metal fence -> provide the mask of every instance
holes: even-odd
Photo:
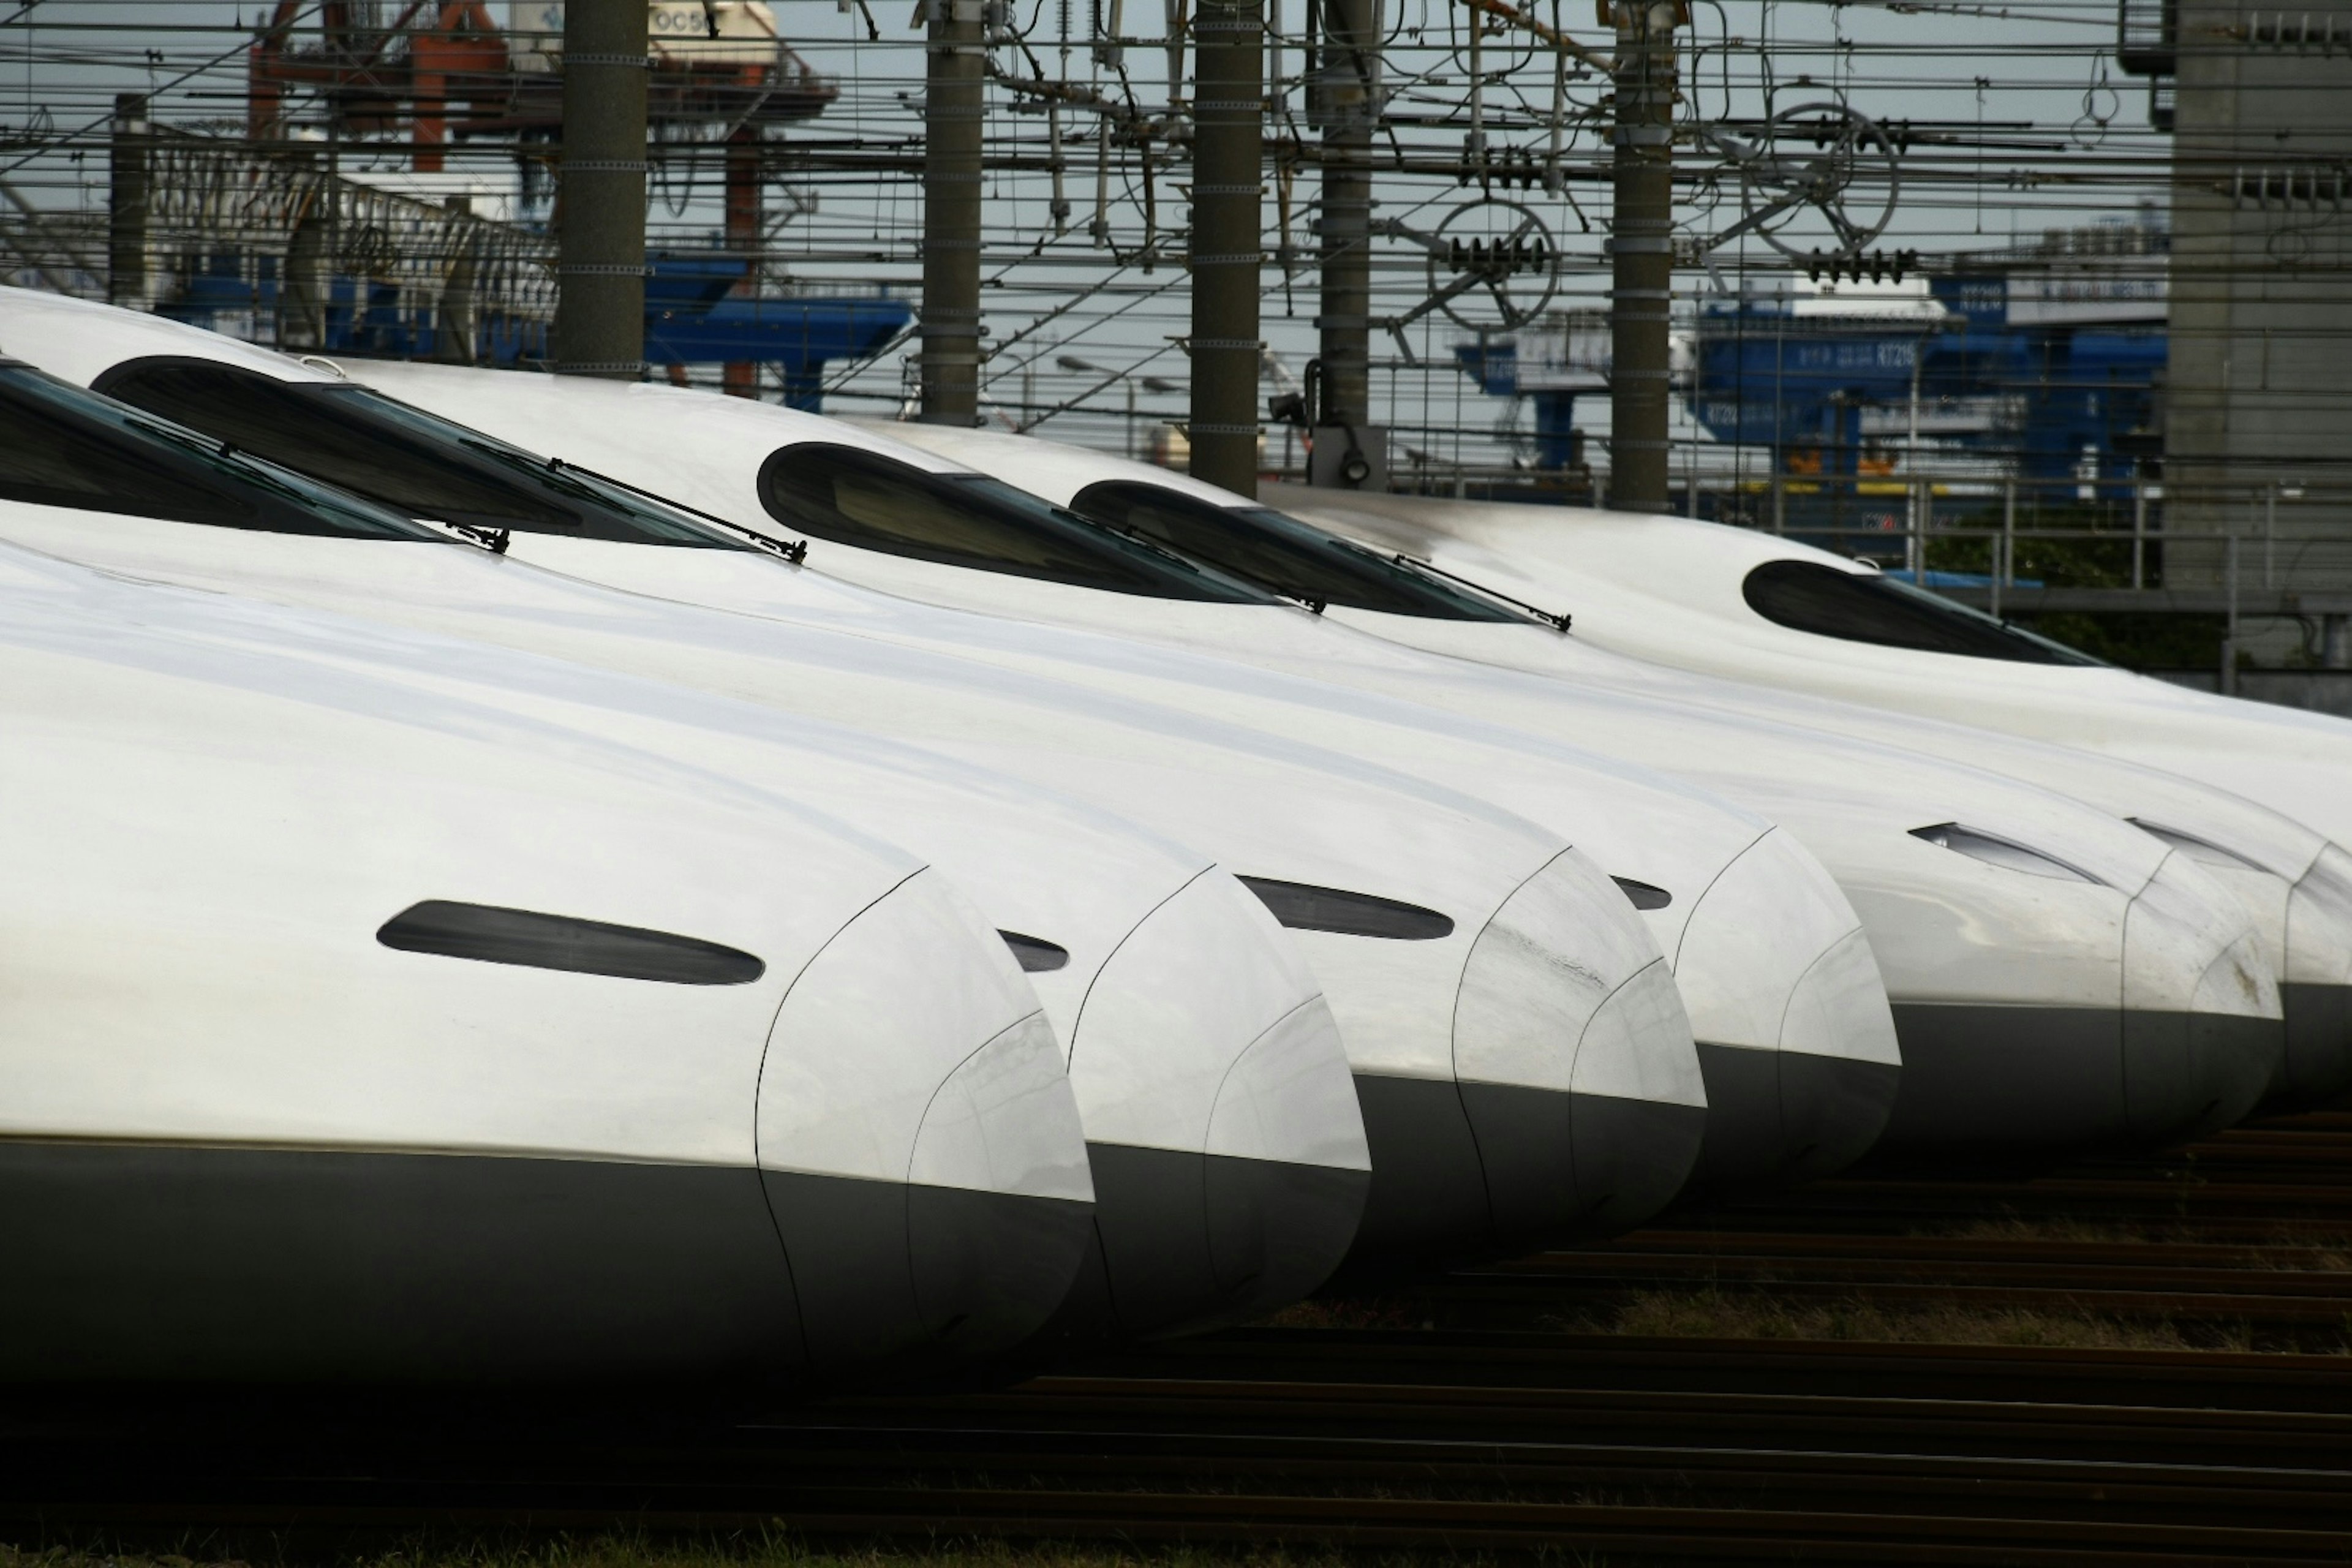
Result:
[[[554,244],[546,235],[475,215],[459,196],[438,203],[340,175],[330,154],[292,146],[279,152],[131,123],[118,129],[110,246],[115,302],[173,312],[289,349],[337,349],[461,359],[511,359],[544,344],[555,307]]]

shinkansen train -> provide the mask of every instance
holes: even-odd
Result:
[[[1566,826],[1611,817],[1603,835],[1631,848],[1629,887],[1674,958],[1681,996],[1696,1010],[1712,1095],[1704,1152],[1709,1178],[1731,1185],[1840,1167],[1869,1146],[1882,1125],[1897,1068],[1882,990],[1853,913],[1820,869],[1766,826],[1654,777],[1457,721],[1444,728],[1444,779],[1490,790],[1499,771],[1521,774],[1517,791]],[[741,552],[721,556],[611,548],[632,536],[627,516],[565,530],[534,521],[527,499],[501,493],[558,475],[569,489],[535,498],[576,510],[594,479],[444,425],[315,370],[142,318],[117,318],[55,350],[75,374],[88,374],[89,350],[118,356],[100,377],[128,395],[415,510],[523,521],[512,549],[572,572],[695,601],[772,612],[777,588],[803,590],[791,607],[801,617],[971,652],[969,617],[939,617],[803,573],[777,579],[773,563]],[[1429,713],[1390,708],[1380,721],[1334,709],[1328,689],[1287,683],[1279,700],[1227,689],[1237,671],[1046,637],[1024,649],[1041,669],[1212,686],[1191,694],[1212,713],[1258,701],[1275,730],[1297,733],[1304,714],[1321,742],[1380,760],[1420,763],[1430,753]],[[1066,562],[1094,550],[1096,570],[1126,574],[1136,590],[1214,598],[1233,588],[1159,552],[1116,549],[1084,530],[1061,552]],[[462,509],[451,478],[471,465],[475,491]],[[1662,884],[1699,889],[1677,902]],[[432,489],[414,488],[413,475],[436,474]]]
[[[1063,795],[940,756],[764,709],[438,639],[407,638],[394,658],[380,629],[372,656],[404,678],[465,683],[478,699],[591,725],[667,755],[692,757],[908,843],[914,840],[1007,931],[1068,1052],[1097,1173],[1098,1251],[1056,1332],[1102,1326],[1149,1336],[1249,1319],[1307,1294],[1338,1264],[1354,1237],[1370,1165],[1338,1029],[1304,956],[1259,900],[1200,855]],[[326,658],[371,658],[370,639],[349,637]],[[269,635],[292,635],[282,615]]]
[[[1339,1020],[1362,1109],[1373,1173],[1359,1251],[1465,1250],[1638,1222],[1677,1191],[1696,1157],[1706,1107],[1688,1024],[1664,961],[1622,893],[1558,837],[1470,796],[1450,794],[1293,742],[869,636],[720,614],[598,587],[533,567],[468,536],[413,522],[20,366],[0,370],[1,447],[69,455],[70,491],[38,464],[19,471],[0,503],[0,534],[55,554],[134,574],[517,647],[813,716],[846,720],[1097,802],[1208,851],[1248,884],[1302,945]],[[656,553],[698,560],[722,552],[682,547]]]
[[[1079,1113],[1045,1010],[1004,941],[939,873],[899,849],[732,779],[413,685],[175,628],[156,591],[0,546],[1,821],[0,951],[9,1017],[0,1067],[0,1207],[14,1287],[0,1295],[0,1378],[21,1386],[152,1382],[772,1389],[990,1355],[1034,1333],[1063,1300],[1085,1256],[1092,1194]],[[19,478],[45,454],[0,441],[0,468]]]
[[[1665,665],[2079,747],[2135,761],[2242,795],[2328,837],[2337,847],[2352,846],[2352,724],[2332,716],[2192,691],[2106,666],[2047,639],[1884,575],[1871,566],[1766,533],[1705,522],[1570,509],[1350,494],[1330,513],[1312,492],[1284,490],[1282,505],[1517,593],[1513,581],[1574,613],[1577,630],[1596,644]]]
[[[1733,723],[1762,718],[1912,751],[2023,780],[2097,805],[2162,840],[2227,886],[2255,921],[2285,1010],[2286,1059],[2272,1097],[2275,1103],[2319,1103],[2352,1086],[2352,868],[2318,833],[2243,797],[2155,769],[2092,752],[1711,677],[1614,653],[1510,609],[1541,586],[1509,574],[1506,599],[1478,592],[1478,582],[1394,553],[1376,553],[1348,538],[1178,474],[1066,446],[983,432],[929,426],[899,429],[924,446],[1025,485],[1041,496],[1217,565],[1322,600],[1328,617],[1375,636],[1444,655],[1668,703],[1705,705]],[[1289,493],[1326,517],[1347,517],[1346,500],[1303,490]]]
[[[772,710],[476,644],[153,587],[135,607],[147,622],[234,646],[258,644],[277,658],[368,668],[376,678],[587,729],[767,788],[862,826],[939,846],[960,887],[971,889],[1029,975],[1066,1052],[1095,1171],[1097,1246],[1051,1341],[1102,1331],[1145,1337],[1247,1320],[1307,1295],[1337,1266],[1353,1238],[1370,1173],[1360,1121],[1338,1029],[1301,953],[1257,900],[1200,856],[1075,801],[927,752]]]
[[[962,466],[789,412],[654,388],[584,387],[412,365],[373,372],[435,410],[526,440],[592,429],[600,458],[639,482],[679,487],[719,514],[790,521],[809,532],[834,568],[897,592],[1011,616],[1105,626],[1421,700],[1414,706],[1599,741],[1732,791],[1806,833],[1810,846],[1840,872],[1900,1004],[1911,1089],[1898,1101],[1887,1141],[1912,1153],[2051,1152],[2101,1142],[2163,1142],[2242,1116],[2273,1083],[2283,1054],[2279,1001],[2246,917],[2199,868],[2124,825],[2049,794],[1883,748],[1570,689],[1558,682],[1420,657],[1303,615],[1141,588],[1080,567],[1088,539],[1135,540],[1031,506],[1025,517]],[[1451,733],[1443,748],[1423,743],[1398,766],[1475,772],[1477,790],[1534,817],[1557,809],[1538,789],[1512,795],[1513,774]],[[1364,703],[1341,704],[1320,684],[1279,715],[1251,708],[1252,721],[1305,732],[1338,714],[1360,726]],[[722,591],[698,584],[697,597],[770,613],[787,596],[740,573]],[[605,560],[589,569],[648,592],[661,580]],[[1193,694],[1225,713],[1245,710],[1232,680]]]

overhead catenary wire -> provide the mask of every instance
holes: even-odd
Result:
[[[2136,85],[2109,71],[2125,100],[2093,149],[2068,141],[2098,61],[2115,54],[2115,9],[2088,4],[1830,5],[1739,0],[1684,34],[1702,52],[1675,113],[1675,236],[1697,242],[1715,214],[1736,209],[1737,174],[1681,139],[1696,121],[1748,126],[1841,79],[1848,100],[1882,119],[1920,128],[1903,157],[1905,190],[1890,247],[1918,252],[1923,268],[1980,245],[1979,214],[2022,235],[2138,225],[2142,202],[2169,203],[2178,149],[2143,114]],[[1167,77],[1163,8],[1108,5],[1065,80],[1050,46],[1030,59],[1009,32],[989,44],[982,153],[993,183],[979,240],[982,377],[998,377],[1002,338],[1025,331],[1014,363],[1035,353],[1056,432],[1116,447],[1132,436],[1118,387],[1092,398],[1043,351],[1072,348],[1108,365],[1134,363],[1187,331],[1181,278],[1196,125],[1164,110],[1195,95]],[[1606,87],[1583,58],[1552,47],[1542,28],[1570,38],[1591,20],[1502,0],[1481,11],[1456,0],[1399,0],[1384,20],[1382,156],[1370,179],[1380,215],[1420,223],[1492,190],[1507,153],[1532,153],[1536,180],[1507,192],[1545,216],[1560,312],[1606,310],[1607,123],[1595,109]],[[106,0],[49,0],[0,29],[0,119],[12,184],[51,232],[46,239],[18,213],[0,214],[20,275],[45,287],[89,284],[93,247],[76,226],[104,200],[99,171],[115,91],[151,88],[157,122],[230,137],[241,122],[245,47],[233,8],[162,17]],[[840,87],[829,112],[759,148],[763,180],[814,197],[769,236],[761,270],[799,294],[916,289],[925,255],[919,241],[923,37],[916,29],[805,0],[782,0],[774,13],[791,45]],[[1384,330],[1369,334],[1382,416],[1416,451],[1454,446],[1474,471],[1507,472],[1535,450],[1524,418],[1496,426],[1457,363],[1480,333],[1440,314],[1407,328],[1413,364]],[[1297,363],[1318,356],[1317,250],[1328,213],[1317,206],[1323,138],[1276,139],[1282,166],[1298,171],[1297,291],[1268,296],[1262,337]],[[718,227],[718,167],[683,131],[665,133],[648,153],[677,210],[656,208],[647,237],[655,252],[706,245]],[[1487,50],[1524,63],[1488,79],[1482,124],[1493,153],[1487,186],[1460,182],[1469,88],[1444,37],[1474,14],[1498,29]],[[1403,316],[1428,295],[1426,257],[1381,237],[1364,262],[1368,319]],[[301,134],[355,177],[389,178],[407,161],[397,125],[361,133],[313,122]],[[1281,64],[1267,99],[1304,109],[1314,42],[1303,6],[1287,7],[1261,57]],[[1807,293],[1816,281],[1766,247],[1719,265],[1725,295]],[[446,145],[447,169],[489,185],[510,184],[521,147],[472,139]],[[862,366],[835,361],[823,379],[835,395],[895,399],[903,368],[896,352]],[[1676,269],[1674,331],[1718,287],[1713,277]],[[1611,461],[1599,398],[1578,404],[1596,466]],[[1075,178],[1077,220],[1055,233],[1051,178]],[[2316,288],[2343,289],[2344,262],[2322,255],[2302,264]],[[1058,153],[1048,120],[1016,104],[1065,102]],[[1263,250],[1279,249],[1277,203],[1266,203]],[[1687,447],[1695,432],[1677,401],[1670,439]],[[516,208],[520,222],[546,222],[544,195]],[[1052,32],[1023,5],[1012,20]]]

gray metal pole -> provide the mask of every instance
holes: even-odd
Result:
[[[114,305],[142,310],[148,305],[146,268],[149,235],[151,177],[148,149],[151,140],[147,97],[142,93],[118,94],[110,143],[110,236],[108,299]]]
[[[1611,505],[1620,510],[1664,513],[1669,495],[1668,402],[1670,364],[1669,329],[1673,262],[1672,127],[1676,76],[1674,34],[1678,9],[1672,0],[1618,0],[1612,12],[1616,27],[1615,125],[1613,133],[1612,442]]]
[[[2005,585],[2013,586],[2015,582],[2016,501],[2016,482],[2013,477],[2004,481],[2001,534],[1999,542],[2000,559],[1996,565],[1995,595]]]
[[[2145,587],[2145,571],[2147,510],[2147,481],[2144,475],[2136,474],[2133,479],[2133,542],[2131,586],[2136,590]]]
[[[1263,153],[1263,0],[1202,0],[1194,16],[1194,184],[1192,191],[1191,384],[1190,411],[1191,473],[1205,481],[1252,498],[1256,494],[1260,344],[1261,171]]]
[[[562,143],[558,232],[558,298],[554,334],[556,370],[562,374],[635,380],[643,373],[648,58],[647,7],[639,0],[568,0],[563,21]]]
[[[2276,510],[2280,486],[2274,479],[2267,489],[2264,500],[2263,526],[2263,585],[2266,590],[2274,587],[2275,530]]]
[[[920,316],[920,420],[968,426],[977,423],[979,410],[981,239],[986,45],[983,0],[925,0],[928,31],[925,117],[923,290]]]
[[[1360,449],[1363,429],[1373,423],[1370,371],[1371,159],[1380,108],[1380,54],[1383,26],[1381,0],[1324,0],[1314,79],[1309,88],[1309,114],[1322,124],[1320,216],[1318,407],[1309,411],[1313,426],[1358,432],[1355,440]]]
[[[2226,539],[2225,577],[2227,598],[2225,630],[2221,645],[2218,688],[2222,695],[2235,695],[2237,684],[2238,599],[2241,536],[2233,531]]]

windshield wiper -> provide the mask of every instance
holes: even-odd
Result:
[[[503,528],[491,528],[457,522],[439,518],[425,517],[418,520],[451,532],[495,555],[503,555],[508,552],[510,541],[510,531]]]
[[[505,552],[504,531],[466,528],[437,520],[407,517],[366,496],[344,493],[292,468],[236,447],[231,440],[144,418],[124,418],[123,427],[180,447],[234,475],[238,480],[314,514],[328,505],[373,509],[388,520],[397,520],[413,528],[420,523],[446,528],[459,528],[494,554]],[[494,531],[499,535],[495,545],[485,536]]]
[[[1065,508],[1055,508],[1056,512],[1067,519],[1109,533],[1142,548],[1150,553],[1183,566],[1196,575],[1209,574],[1202,563],[1128,526],[1110,524]],[[1219,574],[1244,582],[1267,594],[1299,605],[1314,615],[1321,616],[1328,607],[1327,602],[1286,589],[1276,582],[1237,566],[1220,564],[1213,569]]]
[[[546,462],[548,472],[577,474],[593,481],[611,486],[739,535],[758,548],[798,566],[805,562],[809,547],[807,540],[781,540],[731,520],[701,510],[614,477],[558,458],[549,458]]]
[[[1468,588],[1481,595],[1517,609],[1565,635],[1570,632],[1572,617],[1570,614],[1550,612],[1491,588],[1475,580],[1435,565],[1428,560],[1396,552],[1391,558],[1397,564],[1426,573]]]

